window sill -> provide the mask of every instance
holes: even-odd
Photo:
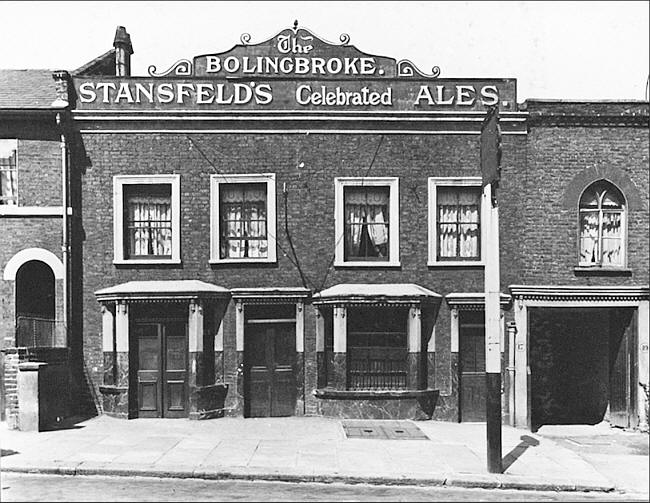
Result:
[[[398,261],[348,261],[344,262],[340,261],[335,261],[334,266],[337,267],[368,267],[372,268],[393,267],[401,267],[401,263]]]
[[[244,259],[212,259],[208,262],[213,265],[228,264],[228,265],[237,264],[247,264],[251,265],[258,264],[274,264],[277,262],[276,259],[271,259],[267,258],[261,259],[255,259],[248,258]]]
[[[0,217],[6,216],[10,217],[14,217],[18,216],[23,217],[39,216],[50,217],[63,217],[63,207],[59,206],[26,206],[4,205],[0,205]]]
[[[574,274],[577,276],[632,276],[632,270],[628,268],[622,267],[610,267],[588,266],[575,266],[574,269]]]
[[[323,388],[314,390],[313,393],[316,398],[325,399],[356,400],[362,399],[373,400],[420,398],[429,395],[438,395],[439,390],[435,389],[414,390],[341,390]]]
[[[164,265],[180,265],[182,260],[178,259],[165,259],[161,260],[149,259],[135,259],[131,260],[123,259],[117,259],[113,261],[114,265],[126,266],[131,265],[145,265],[149,266]]]
[[[428,267],[484,267],[485,263],[482,261],[428,261],[427,264]]]

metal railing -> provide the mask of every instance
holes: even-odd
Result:
[[[54,348],[67,346],[66,328],[62,321],[40,317],[24,316],[18,316],[16,324],[16,347],[45,347]]]
[[[388,390],[405,389],[407,385],[407,376],[406,353],[392,348],[349,348],[348,369],[348,388],[354,390]]]

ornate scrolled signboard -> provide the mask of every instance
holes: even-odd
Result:
[[[206,54],[178,61],[166,70],[159,70],[152,64],[147,77],[74,77],[74,84],[77,95],[76,110],[215,110],[318,111],[322,112],[337,111],[420,112],[431,111],[484,111],[487,106],[496,105],[503,111],[516,111],[516,79],[458,79],[440,78],[440,69],[434,66],[430,73],[421,71],[411,61],[367,54],[350,44],[350,37],[344,34],[339,37],[340,43],[328,42],[296,24],[261,43],[251,43],[252,36],[243,34],[240,42],[226,52]]]

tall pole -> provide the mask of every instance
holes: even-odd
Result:
[[[498,108],[489,106],[481,131],[480,153],[483,182],[483,203],[486,231],[484,280],[485,306],[486,405],[487,461],[488,473],[502,473],[501,396],[500,305],[499,229],[499,219],[496,192],[500,179],[500,160],[501,156],[500,133],[498,123]]]
[[[499,225],[498,206],[492,198],[492,186],[488,184],[484,187],[483,200],[489,209],[485,213],[488,219],[487,226],[487,242],[484,286],[485,290],[485,312],[486,388],[487,392],[486,401],[487,445],[488,469],[489,473],[502,473],[501,394],[500,307],[500,276],[499,253]]]

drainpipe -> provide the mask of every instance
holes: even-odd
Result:
[[[68,267],[69,251],[68,226],[68,152],[66,135],[62,132],[60,136],[60,142],[62,166],[62,206],[63,210],[62,221],[62,252],[64,276],[63,279],[63,324],[65,328],[66,336],[66,346],[68,346],[67,336],[68,334]],[[56,118],[57,124],[61,129],[61,114],[58,112]]]
[[[508,374],[509,391],[508,395],[509,399],[509,422],[510,426],[515,426],[515,364],[514,360],[515,356],[515,335],[517,331],[516,324],[512,322],[507,323],[508,341],[508,364],[507,368]]]
[[[56,123],[60,133],[61,163],[61,186],[62,208],[62,251],[63,273],[62,304],[63,302],[63,322],[66,339],[66,347],[69,347],[69,335],[68,322],[69,308],[68,304],[69,290],[68,280],[69,276],[68,272],[69,252],[68,219],[69,215],[68,198],[68,149],[62,115],[69,106],[68,83],[69,76],[68,72],[61,70],[53,72],[53,76],[56,86],[56,100],[50,105],[54,108],[61,109],[56,115]]]

